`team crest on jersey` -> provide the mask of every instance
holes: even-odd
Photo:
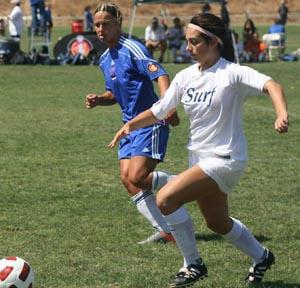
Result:
[[[148,67],[148,71],[152,73],[154,73],[158,71],[159,70],[159,66],[153,63],[149,63],[147,69]]]

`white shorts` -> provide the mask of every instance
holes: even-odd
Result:
[[[247,161],[245,161],[230,159],[230,157],[223,157],[213,153],[201,153],[194,151],[189,151],[189,166],[199,165],[206,175],[213,179],[217,184],[222,192],[229,194],[238,182],[242,175],[245,169]]]

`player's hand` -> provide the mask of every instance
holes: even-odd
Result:
[[[113,139],[108,146],[108,148],[112,149],[112,148],[116,147],[115,146],[121,139],[122,138],[127,135],[130,134],[131,130],[130,132],[130,126],[126,123],[115,135]]]
[[[85,104],[87,109],[90,109],[96,106],[97,106],[97,97],[99,97],[95,94],[88,94],[87,96],[86,94],[85,100]]]
[[[165,119],[166,122],[170,124],[170,125],[174,127],[174,126],[178,126],[180,123],[180,119],[178,115],[176,110],[174,109],[175,110],[171,111]]]
[[[277,118],[274,124],[274,127],[276,131],[280,133],[284,133],[288,132],[288,127],[289,123],[288,118],[288,114],[286,113],[287,114],[279,115]]]

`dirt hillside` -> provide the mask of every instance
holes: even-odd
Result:
[[[243,22],[245,13],[249,13],[251,17],[257,21],[255,22],[268,22],[275,17],[281,0],[228,0],[228,8],[232,17],[233,22]],[[201,10],[201,4],[187,4],[183,5],[173,4],[145,4],[138,7],[136,22],[143,24],[149,22],[152,16],[161,15],[161,11],[165,11],[169,17],[178,16],[188,18]],[[91,0],[46,0],[46,2],[52,5],[53,16],[68,16],[75,17],[82,16],[85,5],[91,5],[93,9],[99,4],[107,1]],[[289,0],[288,4],[291,18],[289,22],[300,22],[300,0]],[[132,1],[130,0],[114,0],[113,2],[120,6],[124,15],[125,24],[128,21],[131,9]],[[0,15],[5,16],[11,8],[11,4],[9,4],[9,0],[0,0]],[[29,0],[22,0],[22,6],[25,14],[30,16]],[[220,10],[220,6],[217,4],[212,4],[212,13],[219,15]]]

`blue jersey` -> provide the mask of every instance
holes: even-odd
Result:
[[[150,108],[159,99],[155,93],[152,81],[162,75],[168,74],[156,60],[155,61],[143,44],[133,39],[130,39],[121,34],[117,47],[108,49],[101,55],[99,67],[102,69],[105,79],[106,90],[111,91],[115,97],[121,108],[124,122],[129,121],[140,113]]]

